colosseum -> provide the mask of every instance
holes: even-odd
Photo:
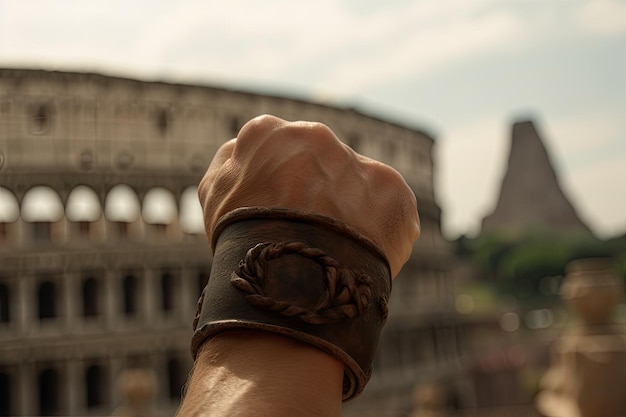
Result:
[[[433,174],[433,138],[420,129],[388,121],[352,109],[303,100],[206,86],[135,80],[105,75],[21,69],[0,69],[0,416],[66,415],[70,416],[109,415],[125,402],[117,381],[126,369],[150,369],[156,377],[154,408],[158,416],[174,415],[192,361],[189,346],[196,302],[206,282],[211,265],[211,254],[204,233],[195,187],[220,144],[236,135],[243,122],[265,112],[290,120],[316,120],[328,124],[343,141],[360,153],[390,164],[402,173],[417,195],[423,230],[411,259],[394,282],[389,319],[379,344],[373,379],[361,397],[344,405],[345,416],[401,416],[410,411],[413,386],[427,380],[452,380],[459,373],[464,335],[454,312],[454,287],[447,269],[451,254],[440,228],[440,210],[435,201]]]

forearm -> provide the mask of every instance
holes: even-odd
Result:
[[[341,413],[341,400],[343,373],[343,363],[318,349],[283,336],[249,330],[238,332],[225,332],[204,343],[197,358],[186,395],[178,413],[179,417],[203,416],[220,417],[256,416],[261,417],[338,417]]]

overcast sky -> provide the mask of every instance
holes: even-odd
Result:
[[[600,237],[609,237],[626,232],[626,0],[382,0],[262,0],[101,1],[0,0],[0,66],[86,71],[142,78],[225,86],[350,105],[373,115],[421,128],[435,136],[437,199],[443,210],[444,231],[449,238],[478,232],[481,219],[494,208],[507,157],[512,121],[533,118],[558,171],[561,184],[582,217]]]

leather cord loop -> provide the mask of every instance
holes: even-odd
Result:
[[[250,304],[276,312],[289,317],[295,317],[305,322],[313,324],[326,324],[338,321],[344,318],[353,318],[369,307],[371,296],[371,278],[366,274],[354,274],[349,270],[340,266],[338,262],[319,249],[309,247],[301,242],[290,242],[286,243],[262,243],[249,250],[244,260],[240,262],[238,270],[232,274],[231,283],[238,289],[248,294],[245,298]],[[267,295],[264,286],[269,262],[286,253],[296,253],[301,256],[314,260],[324,271],[324,290],[313,307],[299,306],[288,301],[278,300]]]
[[[216,228],[219,232],[213,243],[214,257],[210,278],[199,300],[191,348],[194,359],[201,344],[209,337],[219,332],[245,328],[269,331],[285,335],[314,346],[336,357],[344,363],[344,401],[354,398],[363,390],[371,374],[371,368],[380,331],[387,317],[387,305],[391,288],[391,277],[389,265],[382,253],[373,243],[348,226],[336,220],[287,209],[263,209],[248,208],[235,210],[222,218]]]

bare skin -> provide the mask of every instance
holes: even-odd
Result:
[[[411,254],[414,241],[419,237],[420,226],[415,196],[400,174],[389,166],[360,155],[339,140],[326,125],[309,122],[290,122],[265,114],[252,120],[240,130],[237,138],[226,143],[219,149],[199,186],[199,197],[203,210],[206,231],[211,243],[219,219],[233,210],[244,207],[283,208],[322,215],[346,223],[379,246],[389,262],[391,277],[395,277]],[[258,331],[221,332],[201,347],[184,401],[178,413],[178,417],[244,417],[339,417],[341,413],[342,389],[344,365],[334,357],[316,348],[286,337]]]
[[[341,413],[341,403],[343,364],[332,356],[315,348],[283,336],[254,331],[232,332],[221,333],[203,345],[196,361],[185,398],[177,415],[181,417],[227,417],[310,417],[339,417]]]

